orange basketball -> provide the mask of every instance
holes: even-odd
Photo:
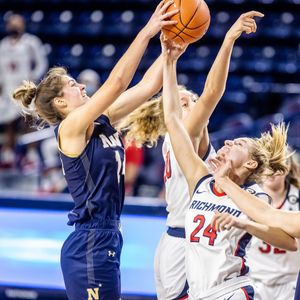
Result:
[[[204,0],[174,0],[174,4],[170,5],[167,11],[170,11],[176,9],[180,10],[178,14],[175,15],[170,19],[178,21],[178,23],[174,25],[166,26],[162,29],[163,33],[168,39],[172,39],[177,43],[191,43],[195,42],[203,37],[207,30],[209,26],[210,22],[210,14],[209,9],[207,5]],[[167,0],[164,1],[167,2]]]

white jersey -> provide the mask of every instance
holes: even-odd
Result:
[[[186,253],[186,271],[189,284],[189,299],[215,299],[222,296],[232,290],[251,284],[250,280],[247,275],[249,268],[246,266],[244,257],[246,252],[246,248],[250,241],[252,236],[248,233],[238,228],[233,228],[229,231],[216,232],[210,225],[215,210],[222,212],[226,212],[236,217],[245,219],[248,217],[241,212],[231,199],[224,193],[218,193],[214,187],[214,180],[212,175],[207,175],[200,180],[197,185],[186,215],[186,220],[185,225],[187,246]],[[260,194],[266,195],[256,183],[250,186],[242,186],[242,188],[257,196]]]
[[[10,37],[5,37],[0,43],[0,86],[2,86],[2,93],[0,101],[0,123],[5,123],[14,120],[18,115],[19,111],[19,107],[12,102],[10,98],[12,93],[15,88],[22,84],[23,80],[30,80],[35,81],[40,79],[44,74],[48,66],[48,63],[46,55],[40,39],[34,35],[25,32],[16,43],[12,43]]]
[[[300,249],[296,252],[292,252],[276,248],[254,237],[247,255],[247,262],[250,267],[250,277],[257,281],[261,282],[265,285],[280,285],[293,282],[296,283],[297,277],[300,267]],[[300,191],[294,185],[290,185],[285,199],[282,204],[278,208],[283,210],[292,211],[299,211],[300,200],[299,195]]]
[[[184,228],[185,222],[185,216],[188,206],[190,202],[190,197],[189,193],[188,184],[183,174],[177,161],[171,144],[170,139],[168,134],[166,134],[162,149],[165,162],[165,171],[164,175],[165,187],[165,199],[166,199],[168,215],[166,224],[170,227],[175,227]],[[215,154],[215,150],[210,143],[207,153],[203,159],[205,161],[206,161]]]

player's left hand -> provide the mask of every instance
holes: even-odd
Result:
[[[177,44],[173,41],[169,39],[168,39],[161,33],[160,39],[161,43],[162,51],[163,56],[170,59],[174,61],[178,60],[178,59],[185,51],[188,45],[189,44]]]
[[[265,17],[263,16],[265,15],[260,12],[256,11],[250,11],[241,15],[228,31],[226,35],[226,38],[231,38],[234,40],[238,39],[243,32],[247,34],[254,33],[257,29],[257,25],[255,21],[254,17]]]
[[[246,225],[246,220],[242,220],[231,215],[227,213],[221,213],[217,211],[215,211],[215,214],[211,222],[211,226],[218,232],[226,230],[231,230],[232,226],[233,227],[244,230]]]

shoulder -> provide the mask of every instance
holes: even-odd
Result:
[[[299,203],[300,205],[300,190],[295,186],[291,184],[290,186],[289,184],[287,195],[287,200],[292,204],[294,204]]]
[[[97,124],[104,125],[114,128],[111,124],[110,121],[109,117],[105,114],[101,114],[94,122],[97,126]]]
[[[271,205],[272,199],[257,183],[249,183],[249,184],[242,186],[242,188],[251,194],[265,201]]]

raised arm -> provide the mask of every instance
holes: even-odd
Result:
[[[122,93],[118,98],[108,109],[105,113],[109,118],[111,123],[113,124],[130,113],[143,103],[159,92],[162,86],[162,56],[159,56],[156,60],[147,71],[140,82],[136,85]]]
[[[241,15],[228,31],[225,37],[221,47],[211,68],[208,74],[203,91],[198,101],[185,122],[185,127],[190,135],[191,139],[196,139],[201,133],[206,126],[209,119],[214,110],[224,93],[227,79],[232,51],[235,42],[240,36],[244,32],[248,34],[256,32],[256,23],[253,17],[263,17],[262,13],[255,11],[251,11]],[[202,142],[202,147],[205,147]],[[209,141],[207,138],[207,144]]]
[[[163,26],[172,24],[176,21],[165,21],[171,16],[177,13],[178,9],[167,13],[164,13],[173,2],[172,0],[165,3],[161,1],[145,27],[139,32],[137,36],[128,49],[118,62],[111,72],[107,80],[91,98],[91,101],[88,101],[83,105],[73,111],[68,116],[63,123],[70,123],[72,130],[69,134],[75,136],[84,133],[90,124],[112,104],[128,86],[137,68],[140,61],[151,38],[156,35]]]
[[[179,164],[181,169],[187,180],[189,187],[190,195],[192,195],[194,189],[199,179],[208,174],[208,170],[204,163],[198,156],[194,149],[193,145],[181,121],[181,110],[177,85],[176,70],[177,59],[180,54],[180,46],[173,45],[171,41],[164,41],[162,38],[163,60],[163,104],[165,124],[167,128],[176,159]]]
[[[237,228],[242,229],[262,240],[276,247],[282,248],[291,251],[296,251],[298,247],[297,240],[286,233],[286,232],[279,228],[273,227],[248,220],[241,219],[233,216],[227,213],[222,213],[216,212],[211,224],[215,229],[219,231],[224,230],[229,230],[233,227]]]

